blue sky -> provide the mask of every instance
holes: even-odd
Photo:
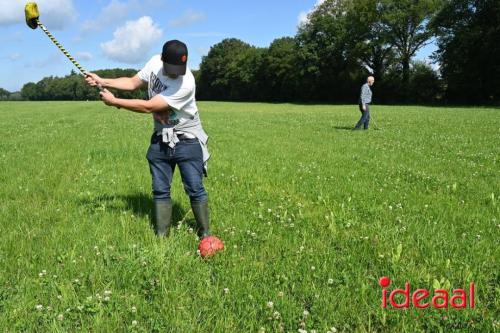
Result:
[[[119,67],[139,69],[153,55],[159,53],[164,42],[170,39],[180,39],[189,46],[189,66],[197,70],[202,57],[207,54],[211,46],[225,38],[234,37],[256,46],[267,47],[275,38],[295,35],[299,21],[312,9],[318,0],[259,0],[247,1],[213,0],[93,0],[39,0],[40,20],[68,51],[88,70]],[[27,0],[0,0],[0,64],[0,87],[12,91],[18,91],[26,82],[36,82],[46,76],[63,76],[68,74],[74,67],[45,35],[40,29],[32,30],[24,23],[24,6]],[[422,50],[416,58],[425,59],[435,47],[430,45]]]

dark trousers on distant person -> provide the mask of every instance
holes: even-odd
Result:
[[[362,125],[364,129],[367,130],[369,126],[370,118],[370,113],[369,104],[365,104],[366,108],[366,110],[363,110],[363,106],[361,103],[359,106],[359,109],[361,113],[361,117],[354,129],[360,129]]]

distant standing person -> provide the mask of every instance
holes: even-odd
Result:
[[[372,92],[370,87],[374,84],[375,80],[373,76],[369,76],[366,83],[362,86],[360,95],[359,104],[359,109],[361,113],[361,117],[356,125],[353,130],[360,130],[362,125],[365,131],[369,128],[370,114],[370,104],[372,100]]]

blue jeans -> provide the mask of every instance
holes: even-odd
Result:
[[[185,139],[178,142],[172,149],[168,145],[161,141],[161,136],[153,135],[149,149],[146,156],[148,160],[152,179],[153,200],[158,201],[168,201],[171,197],[170,189],[175,168],[178,165],[186,194],[189,196],[191,202],[206,202],[208,199],[206,191],[203,185],[203,156],[200,144],[197,139]]]
[[[369,104],[365,104],[366,108],[366,111],[363,110],[363,106],[361,103],[359,106],[359,109],[361,113],[361,117],[357,124],[356,124],[355,128],[359,128],[363,125],[365,130],[368,129],[369,125],[370,117],[370,113]]]

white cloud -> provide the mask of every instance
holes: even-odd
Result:
[[[83,23],[81,31],[83,35],[93,32],[101,31],[105,27],[109,27],[109,25],[118,22],[122,21],[127,18],[128,15],[132,10],[135,6],[135,3],[130,2],[128,3],[117,0],[112,0],[107,6],[103,8],[101,12],[95,20],[88,20]]]
[[[308,12],[303,11],[299,14],[298,21],[298,26],[301,26],[307,23],[308,21]]]
[[[317,0],[316,3],[312,9],[308,11],[303,11],[299,13],[298,20],[298,25],[299,27],[303,25],[308,23],[309,19],[308,20],[308,15],[313,12],[316,8],[322,4],[325,0]]]
[[[66,58],[63,54],[59,52],[55,52],[43,58],[37,59],[26,64],[25,65],[26,68],[34,68],[38,69],[43,68],[50,67],[57,64],[57,65],[62,64],[64,59]],[[71,66],[69,63],[68,67]]]
[[[72,0],[39,0],[37,2],[40,15],[40,21],[50,30],[61,30],[76,20],[77,13]],[[25,25],[25,19],[24,8],[27,0],[0,0],[0,25],[11,25],[20,23]]]
[[[205,18],[205,14],[201,12],[199,12],[192,10],[188,10],[183,16],[178,19],[170,21],[169,24],[172,27],[183,27],[191,25],[204,19]]]
[[[148,16],[144,16],[135,21],[127,21],[125,25],[116,29],[113,35],[115,39],[101,44],[101,47],[105,55],[109,58],[116,61],[132,64],[137,64],[143,61],[147,58],[151,48],[162,35],[162,30],[154,24],[153,20]]]
[[[91,53],[87,52],[77,52],[76,55],[76,59],[83,61],[88,61],[92,59],[93,57],[93,55]]]
[[[13,53],[8,56],[8,59],[14,62],[17,61],[22,58],[22,55],[21,54],[16,52],[17,53]]]
[[[200,56],[201,57],[206,56],[209,52],[210,51],[210,47],[198,47],[197,49],[196,47],[196,51]]]

